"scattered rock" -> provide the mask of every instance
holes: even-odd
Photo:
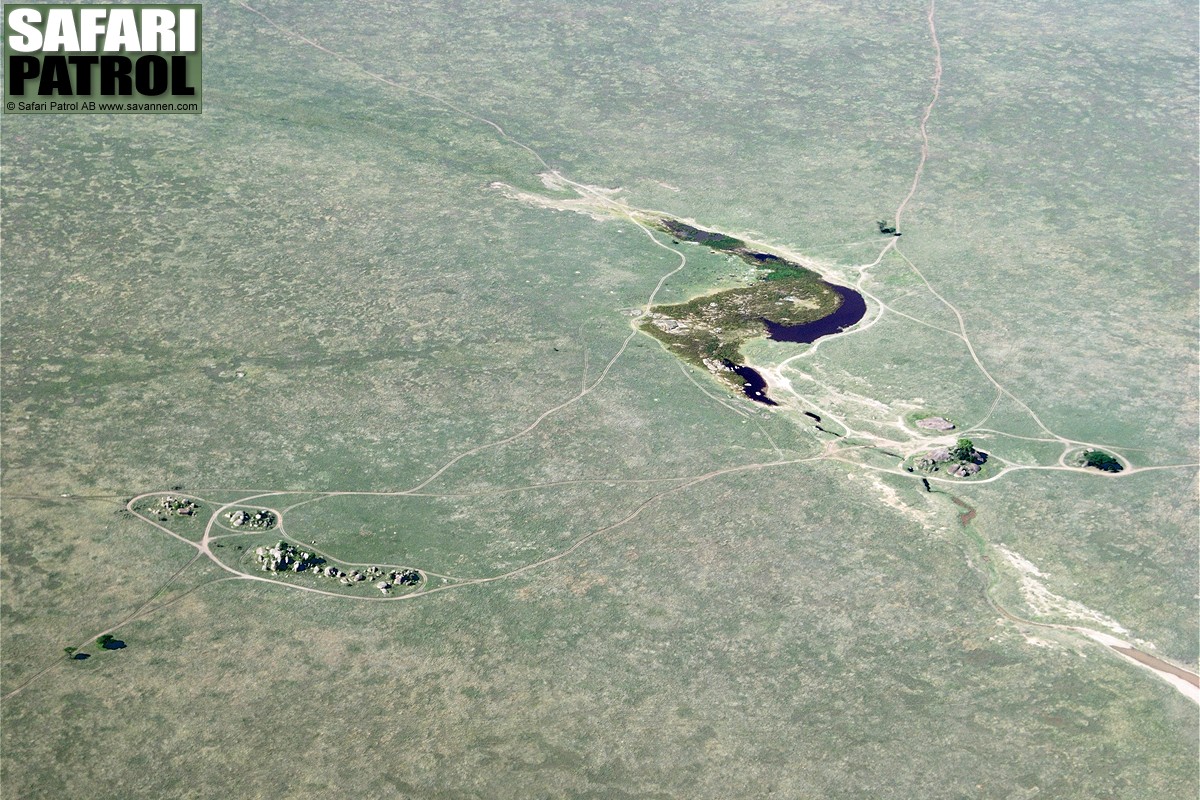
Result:
[[[682,334],[688,330],[688,326],[675,319],[660,316],[653,319],[652,323],[657,327],[665,332],[673,334]]]
[[[225,515],[232,527],[246,527],[265,530],[275,527],[277,520],[275,514],[269,510],[263,509],[251,512],[239,509],[230,512]]]
[[[180,516],[194,516],[199,508],[197,503],[187,498],[164,495],[150,509],[153,513]],[[160,521],[166,521],[160,515]]]
[[[259,546],[254,549],[253,554],[262,571],[270,572],[291,571],[296,573],[307,572],[315,577],[322,577],[338,581],[341,585],[350,586],[368,581],[386,595],[394,588],[419,585],[424,576],[416,569],[405,569],[386,571],[381,567],[373,565],[364,568],[344,571],[326,561],[318,555],[301,549],[283,539],[273,546]]]
[[[953,430],[956,426],[948,420],[942,417],[935,416],[921,419],[916,421],[916,426],[920,428],[929,430],[946,431]]]
[[[417,570],[409,569],[398,571],[392,573],[392,578],[395,583],[401,585],[417,585],[421,580],[421,575]]]
[[[300,550],[284,540],[280,540],[274,547],[258,546],[255,551],[255,556],[260,565],[260,570],[273,572],[284,571],[289,569],[294,572],[301,572],[308,569],[319,569],[325,560],[309,552]]]
[[[916,465],[917,469],[930,473],[939,471],[942,465],[946,465],[946,471],[951,475],[957,477],[969,477],[979,473],[981,466],[987,461],[988,455],[981,451],[973,450],[970,459],[956,458],[948,447],[936,448],[917,460]]]

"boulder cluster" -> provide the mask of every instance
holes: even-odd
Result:
[[[160,514],[160,519],[165,519],[161,515],[191,517],[198,511],[199,507],[197,503],[187,498],[164,495],[151,507],[149,511]]]
[[[260,546],[255,549],[255,556],[262,571],[278,572],[283,571],[302,572],[308,570],[316,570],[324,563],[324,559],[306,551],[302,551],[284,540],[280,540],[275,546],[271,547]]]
[[[421,573],[413,569],[394,569],[389,571],[377,566],[369,566],[362,570],[356,569],[346,571],[325,562],[324,558],[309,552],[301,550],[288,542],[281,540],[273,547],[260,546],[253,551],[262,571],[274,572],[287,571],[298,573],[307,571],[312,575],[336,580],[346,586],[369,581],[386,596],[395,587],[418,585],[422,579]]]
[[[277,520],[276,515],[271,510],[263,509],[251,512],[246,510],[238,509],[225,514],[232,527],[243,527],[266,530],[275,527]]]
[[[953,447],[941,447],[933,449],[924,456],[917,460],[916,468],[929,473],[937,472],[944,468],[948,474],[955,477],[966,478],[976,475],[987,460],[987,454],[974,448],[968,440],[962,439]]]

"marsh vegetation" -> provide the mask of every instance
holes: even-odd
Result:
[[[744,241],[727,235],[702,229],[665,217],[657,226],[686,242],[700,244],[750,264],[753,274],[748,285],[703,294],[682,303],[655,305],[641,324],[641,329],[665,344],[670,351],[684,361],[706,369],[760,403],[777,405],[765,396],[765,381],[744,362],[740,347],[749,339],[766,336],[782,341],[812,341],[823,335],[841,330],[858,321],[866,310],[861,296],[848,287],[831,286],[816,273],[779,256],[749,249]],[[849,312],[838,318],[840,309]]]

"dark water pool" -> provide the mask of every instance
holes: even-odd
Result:
[[[746,396],[755,401],[770,406],[778,406],[776,402],[770,399],[766,394],[767,384],[764,378],[752,368],[727,361],[724,363],[744,380],[743,390]]]
[[[828,316],[811,322],[794,325],[778,324],[767,319],[763,320],[770,340],[801,343],[811,343],[822,337],[841,332],[857,323],[866,315],[866,303],[862,296],[852,288],[831,284],[826,284],[842,298],[842,302],[838,309]]]

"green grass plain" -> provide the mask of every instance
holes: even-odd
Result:
[[[923,4],[719,5],[404,4],[263,2],[255,8],[352,59],[348,64],[287,36],[232,2],[205,6],[205,114],[194,117],[4,117],[3,568],[0,692],[0,735],[3,795],[58,798],[82,785],[95,797],[271,797],[359,789],[383,797],[1161,798],[1196,795],[1197,707],[1172,688],[1088,641],[996,619],[954,505],[868,455],[864,466],[825,460],[730,473],[653,500],[637,517],[560,560],[508,579],[398,602],[369,604],[234,580],[179,541],[119,512],[133,494],[180,485],[213,505],[268,491],[404,491],[471,447],[512,436],[596,379],[633,328],[627,315],[679,261],[630,223],[523,206],[489,187],[496,181],[540,192],[537,160],[484,125],[429,99],[365,77],[355,64],[494,120],[574,181],[623,188],[626,202],[808,254],[842,277],[883,247],[875,226],[907,193],[920,147],[917,124],[929,96],[932,57]],[[938,6],[944,71],[923,180],[901,223],[900,250],[963,315],[974,347],[992,374],[1061,435],[1115,449],[1137,466],[1196,463],[1196,10],[1157,1],[1104,7]],[[756,409],[639,333],[595,390],[511,443],[464,458],[423,491],[456,497],[331,498],[284,513],[289,535],[338,547],[338,557],[494,575],[612,522],[667,484],[619,484],[820,455],[826,442],[795,409]],[[1196,469],[1105,476],[1032,470],[950,489],[978,510],[972,533],[1034,561],[1050,590],[1110,615],[1179,664],[1197,666]],[[829,340],[785,370],[798,392],[863,431],[885,436],[918,408],[1019,436],[1042,436],[1027,412],[984,380],[955,332],[957,322],[897,255],[887,255],[863,287],[938,331],[889,312],[863,333]],[[655,300],[672,304],[737,283],[738,266],[697,246]],[[154,597],[163,607],[115,632],[129,647],[69,663],[61,651],[119,623]],[[1059,446],[981,432],[972,439],[1013,463],[1054,464]],[[777,365],[799,350],[757,340],[741,350],[754,364]],[[1012,575],[1000,570],[994,598],[1027,615]]]

